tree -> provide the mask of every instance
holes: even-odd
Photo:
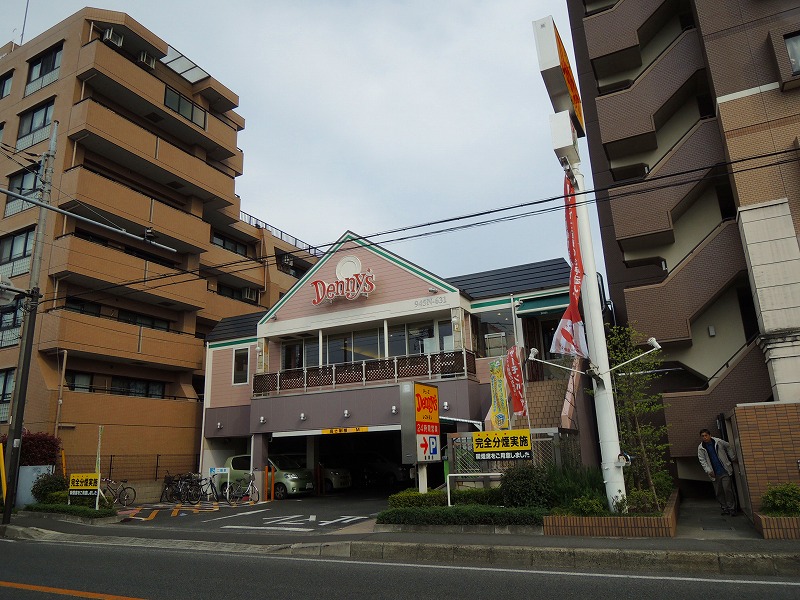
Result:
[[[652,392],[654,382],[661,376],[657,371],[661,364],[660,351],[654,351],[612,372],[616,411],[618,422],[621,450],[633,457],[630,467],[626,468],[626,486],[649,490],[652,494],[658,511],[662,508],[655,482],[658,478],[657,473],[666,473],[667,429],[660,418],[665,407],[661,395]],[[644,340],[642,335],[629,326],[612,326],[607,336],[609,360],[612,367],[634,358],[642,353],[640,345]]]
[[[23,431],[20,450],[20,466],[53,465],[57,464],[61,443],[60,439],[46,432],[33,432]],[[5,455],[9,451],[6,447],[8,435],[4,434],[0,436],[0,442],[4,447]]]

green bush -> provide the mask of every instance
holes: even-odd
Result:
[[[651,491],[633,488],[627,491],[625,498],[615,497],[614,502],[615,510],[620,514],[636,514],[641,515],[660,514],[654,495]]]
[[[447,497],[445,491],[438,490],[430,491],[424,494],[414,489],[407,489],[388,497],[388,508],[405,508],[420,507],[443,506],[447,506]]]
[[[573,499],[569,507],[569,513],[574,515],[583,516],[603,516],[608,514],[608,511],[605,498],[601,499],[595,496],[590,496],[586,495]]]
[[[560,469],[551,465],[547,470],[547,476],[551,491],[554,506],[569,507],[574,499],[585,497],[596,497],[600,499],[605,499],[606,495],[602,472],[599,468],[565,466]]]
[[[69,499],[68,490],[64,490],[62,491],[58,491],[50,492],[47,496],[41,503],[46,504],[67,504]]]
[[[52,513],[74,515],[89,518],[96,518],[116,516],[116,510],[112,508],[101,508],[97,511],[92,507],[87,506],[59,504],[33,504],[25,507],[25,511]]]
[[[518,463],[506,470],[502,477],[500,487],[503,498],[503,502],[506,507],[552,507],[554,503],[552,491],[549,481],[547,468],[537,466],[527,461],[518,461]]]
[[[61,440],[51,434],[44,432],[32,432],[23,431],[20,449],[20,466],[55,465],[57,462],[61,445]],[[7,457],[8,448],[6,447],[7,435],[0,435],[0,444],[4,445],[4,452]]]
[[[41,473],[36,479],[31,489],[31,493],[38,503],[46,502],[48,495],[52,492],[64,491],[68,489],[67,481],[62,476],[52,473]]]
[[[489,487],[487,488],[464,488],[451,490],[451,503],[455,505],[471,505],[473,504],[491,506],[503,506],[503,495],[500,487]]]
[[[672,493],[675,488],[675,484],[671,475],[665,471],[658,471],[652,477],[654,486],[659,499],[664,504],[667,502]]]
[[[800,485],[793,482],[782,483],[777,485],[769,484],[767,490],[762,496],[762,512],[772,516],[800,516]]]
[[[530,526],[541,525],[546,511],[540,508],[515,508],[511,509],[473,504],[449,507],[407,508],[395,508],[384,511],[378,514],[376,522],[380,524],[425,525],[490,525],[505,526],[509,525]]]

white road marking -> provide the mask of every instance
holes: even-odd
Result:
[[[269,507],[265,509],[261,509],[259,510],[242,512],[224,516],[202,521],[204,523],[236,517],[254,514],[271,510]]]
[[[257,526],[223,526],[220,528],[231,529],[261,530],[295,531],[293,532],[310,532],[315,530],[312,528],[288,527]]]

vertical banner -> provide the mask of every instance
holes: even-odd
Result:
[[[570,303],[561,319],[549,352],[557,354],[565,354],[587,358],[588,352],[584,325],[578,307],[583,276],[584,276],[578,233],[576,202],[574,189],[569,179],[565,176],[564,187],[566,226],[569,258],[571,266],[570,281]]]
[[[524,402],[524,388],[521,363],[519,356],[519,346],[512,346],[507,352],[504,370],[507,383],[511,399],[511,405],[515,416],[527,416],[526,406]]]
[[[510,422],[503,370],[503,361],[501,357],[489,363],[490,376],[491,402],[491,407],[489,412],[492,425],[498,430],[509,429]]]

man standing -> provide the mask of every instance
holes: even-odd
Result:
[[[701,442],[698,448],[698,458],[702,467],[713,483],[717,500],[721,506],[723,515],[736,516],[736,499],[734,494],[731,476],[733,472],[731,461],[736,459],[732,446],[724,440],[711,436],[709,429],[701,429]]]

